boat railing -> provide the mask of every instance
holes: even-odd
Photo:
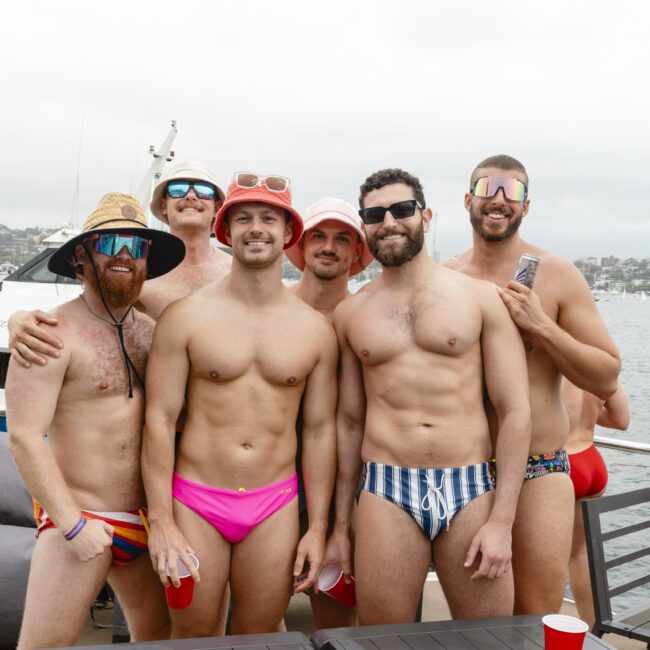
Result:
[[[645,454],[650,454],[650,444],[635,441],[625,440],[603,436],[596,435],[594,438],[594,442],[596,446],[615,450],[619,451],[630,452]]]

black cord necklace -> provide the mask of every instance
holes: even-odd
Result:
[[[124,321],[133,310],[133,305],[131,305],[121,320],[117,320],[113,315],[104,298],[97,270],[95,266],[94,261],[84,242],[83,246],[90,261],[96,281],[96,284],[100,298],[107,312],[112,320],[112,322],[91,310],[82,295],[80,295],[82,302],[91,315],[99,319],[116,328],[121,349],[124,358],[128,381],[128,397],[133,399],[133,392],[131,368],[144,392],[145,388],[143,380],[128,353],[125,344],[123,331],[124,325]],[[135,323],[135,314],[132,314],[133,318],[133,323]]]

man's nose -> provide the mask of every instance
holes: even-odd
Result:
[[[505,203],[506,203],[506,200],[505,191],[503,187],[499,187],[494,195],[491,200],[492,202]]]
[[[116,257],[127,258],[132,258],[132,256],[129,250],[125,244],[118,252],[116,256]]]
[[[394,229],[397,225],[397,221],[389,210],[387,209],[384,215],[383,226],[386,228]]]
[[[262,220],[257,218],[253,218],[250,222],[249,227],[249,231],[256,233],[258,233],[262,232],[263,221]]]
[[[325,252],[334,252],[335,250],[335,238],[333,237],[327,237],[323,240],[322,245],[322,250]]]

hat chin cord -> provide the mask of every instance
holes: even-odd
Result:
[[[133,309],[133,304],[131,304],[121,320],[117,320],[111,311],[104,297],[98,273],[93,258],[84,241],[82,245],[90,261],[95,278],[98,291],[102,303],[113,322],[113,324],[97,315],[91,310],[83,299],[83,294],[81,297],[82,302],[91,314],[112,325],[116,328],[121,349],[123,354],[128,380],[128,397],[133,399],[133,387],[132,383],[131,368],[138,382],[142,388],[143,392],[145,391],[145,385],[126,349],[123,332],[123,325],[126,318]]]

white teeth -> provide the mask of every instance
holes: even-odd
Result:
[[[395,234],[397,235],[388,235],[381,238],[384,240],[391,240],[398,239],[402,237],[402,235]]]
[[[122,272],[130,272],[130,269],[126,267],[120,266],[113,266],[109,267],[111,271]]]

